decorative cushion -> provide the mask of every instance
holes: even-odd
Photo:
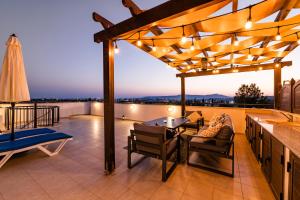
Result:
[[[189,121],[193,123],[196,122],[197,122],[197,121],[201,116],[197,113],[199,112],[195,112],[191,113],[191,114],[187,116],[187,119],[191,120]]]
[[[220,123],[223,123],[225,120],[225,115],[223,114],[219,115],[221,114],[216,114],[218,115],[214,115],[210,121],[209,124],[209,126],[214,126]]]
[[[203,130],[202,129],[198,132],[198,136],[199,135],[203,137],[215,137],[217,135],[223,124],[221,123],[217,123],[219,124],[215,124],[214,126],[209,126],[207,129]]]

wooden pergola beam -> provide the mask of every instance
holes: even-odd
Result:
[[[232,68],[226,68],[224,69],[219,69],[219,71],[217,73],[212,70],[206,71],[194,72],[177,74],[176,77],[191,77],[204,76],[215,75],[224,74],[237,73],[237,72],[234,72]],[[236,68],[238,71],[238,73],[242,72],[249,72],[254,71],[269,70],[277,68],[275,67],[276,63],[270,63],[268,64],[264,64],[245,66]],[[287,61],[283,62],[280,62],[281,68],[285,67],[286,66],[290,66],[292,65],[292,61]]]
[[[130,18],[119,23],[109,28],[94,34],[94,41],[97,43],[103,42],[105,40],[115,39],[117,37],[121,35],[130,33],[135,31],[141,28],[149,29],[150,27],[154,26],[162,20],[167,20],[171,18],[185,14],[214,4],[225,0],[219,0],[215,1],[211,0],[171,0],[155,7]]]

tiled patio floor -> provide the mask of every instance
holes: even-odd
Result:
[[[274,198],[252,153],[244,135],[238,134],[235,139],[236,145],[236,178],[231,178],[187,166],[182,164],[178,166],[173,174],[166,183],[161,183],[161,170],[159,160],[147,159],[131,170],[127,170],[127,152],[123,148],[127,143],[127,136],[132,125],[131,121],[116,120],[116,148],[117,170],[113,176],[105,176],[103,166],[103,118],[92,116],[81,116],[63,120],[55,129],[74,135],[74,140],[68,143],[59,155],[49,158],[39,151],[29,152],[10,160],[0,171],[0,200],[16,200],[20,199],[41,200],[53,199],[64,200],[85,200],[96,199],[100,200],[111,199],[133,200],[146,199],[164,199],[173,200],[180,199],[191,200],[202,199],[206,200],[213,199],[221,200],[232,199],[274,199]]]

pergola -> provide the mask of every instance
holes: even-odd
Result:
[[[181,98],[182,116],[185,112],[185,78],[190,77],[267,70],[274,70],[274,89],[275,109],[279,104],[279,94],[281,87],[281,69],[286,66],[292,66],[292,61],[282,61],[282,59],[300,44],[298,33],[300,29],[296,29],[300,23],[300,15],[286,18],[293,8],[300,8],[300,0],[266,0],[238,10],[238,0],[171,0],[146,11],[141,10],[132,0],[122,0],[123,5],[130,10],[132,17],[115,25],[97,13],[93,13],[93,19],[102,24],[104,30],[94,34],[94,42],[99,43],[103,42],[103,66],[104,88],[105,168],[108,173],[112,172],[115,168],[114,119],[114,55],[119,50],[117,44],[119,40],[125,40],[167,64],[178,71],[177,77],[181,78]],[[216,14],[222,9],[230,4],[232,5],[232,10],[228,13]],[[273,14],[277,16],[274,21],[268,22],[260,21]]]

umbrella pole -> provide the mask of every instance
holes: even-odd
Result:
[[[11,140],[15,140],[14,130],[15,116],[15,102],[13,102],[11,103],[12,113],[12,119],[11,134]]]

